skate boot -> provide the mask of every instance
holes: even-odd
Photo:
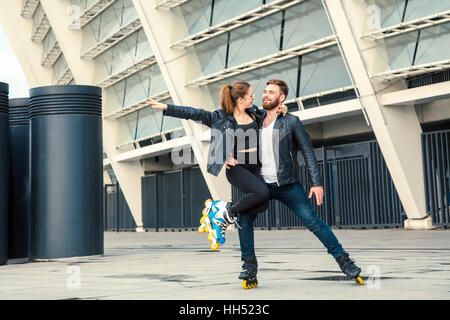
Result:
[[[355,265],[354,261],[353,260],[349,258],[349,254],[345,252],[337,258],[336,259],[337,262],[342,272],[346,274],[348,276],[355,280],[356,283],[360,285],[364,285],[364,283],[363,279],[359,276],[361,272],[361,268]]]
[[[256,257],[257,256],[253,255],[252,256],[245,258],[240,258],[243,262],[242,269],[243,270],[240,274],[238,278],[243,280],[243,288],[245,289],[249,289],[254,288],[258,286],[258,283],[256,275],[257,275],[257,270],[258,266]]]
[[[197,231],[201,233],[208,232],[208,240],[211,241],[211,250],[218,250],[219,246],[225,243],[225,231],[228,226],[236,223],[237,217],[231,215],[229,209],[231,204],[224,201],[213,201],[209,199],[205,203],[205,207],[202,213],[203,215],[200,221],[201,224]]]

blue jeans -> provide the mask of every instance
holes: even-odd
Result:
[[[329,226],[319,218],[309,201],[306,193],[301,184],[292,184],[279,187],[275,184],[267,184],[270,192],[270,199],[275,199],[280,201],[289,207],[299,217],[301,221],[310,231],[314,233],[324,246],[329,254],[336,258],[345,252],[342,246],[339,242]],[[241,250],[241,257],[244,258],[254,254],[254,222],[257,218],[257,214],[239,214],[238,223],[241,227],[239,230],[239,235]]]

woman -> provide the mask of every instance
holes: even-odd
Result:
[[[152,108],[163,110],[164,115],[199,121],[211,128],[211,141],[208,158],[207,171],[217,177],[225,162],[232,165],[227,166],[226,176],[228,181],[246,194],[242,198],[235,202],[216,201],[208,204],[210,210],[209,219],[213,232],[212,248],[217,249],[219,245],[225,243],[225,230],[228,226],[236,223],[238,214],[255,213],[264,211],[268,207],[269,193],[268,189],[260,174],[261,164],[259,160],[259,129],[263,126],[264,112],[253,105],[254,97],[252,87],[247,82],[236,82],[231,85],[224,85],[221,90],[220,109],[213,112],[184,106],[167,105],[148,98],[148,102]],[[231,164],[232,159],[238,159]]]

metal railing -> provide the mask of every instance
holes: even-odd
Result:
[[[38,6],[34,13],[32,18],[33,20],[33,26],[31,40],[35,42],[42,42],[45,37],[51,28],[50,22],[49,21],[41,5],[38,5]]]
[[[212,26],[202,31],[189,36],[173,44],[170,47],[184,49],[186,48],[202,42],[208,39],[213,38],[219,35],[252,22],[300,3],[306,0],[277,0],[267,4],[265,4],[258,8],[238,16],[214,26]]]
[[[365,39],[379,40],[398,35],[422,29],[440,24],[445,23],[450,21],[450,10],[444,12],[436,14],[406,22],[403,22],[399,24],[385,28],[368,33],[363,35],[362,38]]]
[[[123,108],[116,111],[108,114],[103,117],[106,119],[117,119],[131,113],[142,109],[150,105],[147,101],[147,97],[141,101],[137,103],[127,106],[123,107]],[[170,98],[170,94],[168,91],[164,91],[151,97],[153,99],[157,101],[162,101],[167,99]]]
[[[127,37],[141,28],[142,28],[141,19],[137,18],[123,26],[118,30],[104,39],[98,42],[93,46],[81,55],[81,58],[92,58],[92,59],[96,57]]]
[[[329,225],[338,228],[353,228],[357,229],[370,228],[402,227],[404,218],[403,209],[378,145],[375,141],[323,148],[315,150],[324,184],[324,202],[320,207],[315,203],[315,199],[311,199],[311,204],[320,218]],[[255,227],[264,228],[303,228],[303,224],[291,209],[279,201],[273,201],[265,212],[260,214],[255,223]],[[305,165],[301,164],[299,171],[299,180],[308,194],[311,186]],[[233,199],[239,198],[244,194],[233,187]]]
[[[234,76],[241,74],[260,68],[298,56],[313,52],[332,46],[336,44],[336,36],[331,36],[320,39],[289,49],[280,51],[265,57],[259,58],[249,62],[228,68],[222,70],[213,74],[207,75],[186,84],[186,86],[203,86],[212,83]]]
[[[401,78],[406,78],[425,74],[433,72],[437,72],[445,70],[450,69],[450,58],[449,60],[445,60],[424,64],[416,66],[411,66],[399,69],[393,70],[388,71],[373,75],[372,78],[379,79],[385,81],[390,81],[395,80]]]
[[[84,10],[78,18],[74,19],[70,25],[69,28],[73,29],[77,27],[83,28],[86,25],[96,17],[104,11],[116,1],[117,0],[98,0],[95,2],[90,6]]]
[[[39,4],[39,0],[22,0],[22,4],[21,15],[26,18],[31,18],[34,14]]]
[[[115,84],[120,81],[121,81],[142,70],[156,63],[156,59],[154,55],[151,56],[140,61],[138,61],[124,70],[120,72],[111,75],[107,78],[97,84],[99,86],[105,88],[107,88]]]
[[[191,0],[165,0],[154,7],[157,9],[173,9]]]
[[[432,132],[422,134],[422,149],[424,168],[424,177],[426,206],[427,212],[431,215],[433,225],[445,227],[449,226],[450,220],[450,129],[444,131]]]

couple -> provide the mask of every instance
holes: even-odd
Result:
[[[314,195],[318,206],[322,204],[324,194],[318,165],[310,139],[298,117],[286,113],[286,108],[283,104],[288,94],[288,85],[282,80],[272,79],[267,82],[262,98],[263,111],[253,104],[254,97],[252,87],[244,81],[222,86],[220,100],[221,108],[213,112],[184,106],[166,105],[149,98],[148,102],[153,109],[165,110],[163,115],[200,121],[219,134],[212,134],[208,159],[207,172],[217,176],[226,163],[226,180],[246,194],[241,198],[234,202],[214,201],[209,217],[211,225],[217,238],[217,242],[221,244],[225,243],[225,229],[230,225],[237,223],[239,227],[239,235],[243,268],[239,278],[244,280],[244,289],[248,280],[249,287],[256,286],[257,261],[254,248],[254,222],[258,214],[267,208],[269,199],[277,199],[293,210],[307,228],[314,233],[335,259],[344,273],[363,285],[363,280],[359,276],[361,269],[355,265],[343,248],[328,225],[319,218],[308,199]],[[312,186],[308,196],[298,180],[298,171],[297,153],[300,149],[303,154]]]

